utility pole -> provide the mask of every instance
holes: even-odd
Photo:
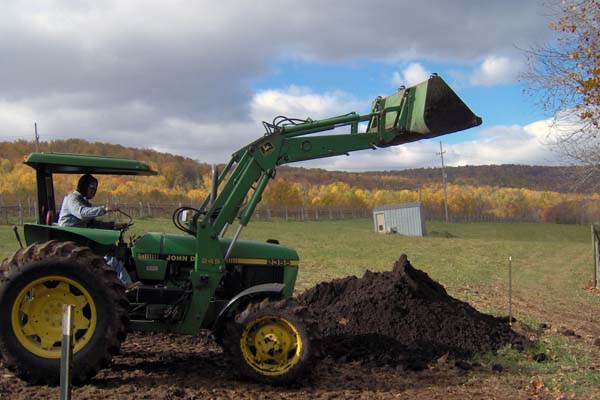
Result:
[[[447,191],[446,175],[445,171],[444,160],[443,156],[445,152],[442,147],[442,143],[440,140],[440,152],[435,154],[439,154],[441,156],[442,174],[443,184],[444,196],[445,222],[449,222],[448,210]]]
[[[35,133],[35,146],[36,152],[39,152],[39,136],[37,128],[37,122],[34,123]]]

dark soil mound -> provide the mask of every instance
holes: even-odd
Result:
[[[481,313],[468,304],[449,296],[443,286],[431,279],[427,274],[412,267],[403,254],[390,272],[375,273],[367,271],[362,278],[349,277],[319,284],[303,293],[298,299],[309,307],[318,320],[326,354],[342,362],[356,360],[369,364],[378,365],[401,366],[414,369],[422,369],[429,362],[447,353],[454,358],[468,357],[474,354],[496,350],[508,343],[523,348],[524,339],[512,331],[506,322],[492,316]]]

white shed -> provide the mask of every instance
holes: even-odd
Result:
[[[375,207],[373,211],[374,227],[376,232],[383,233],[396,233],[408,236],[424,236],[426,232],[425,227],[425,221],[421,202],[415,202],[411,203],[407,203]]]

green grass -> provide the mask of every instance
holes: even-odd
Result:
[[[515,296],[534,296],[542,301],[552,301],[559,306],[563,302],[576,302],[582,305],[598,304],[598,299],[579,289],[591,279],[592,261],[589,226],[542,224],[490,223],[453,223],[429,222],[426,230],[445,234],[425,237],[410,237],[374,233],[370,219],[296,222],[254,222],[242,231],[242,238],[263,240],[274,238],[298,251],[302,260],[297,290],[303,290],[321,281],[348,275],[361,276],[366,270],[383,271],[392,269],[394,261],[405,252],[414,266],[425,271],[447,287],[449,291],[467,299],[481,289],[504,290],[507,286],[509,255],[513,260],[513,287]],[[169,219],[139,219],[127,235],[140,234],[146,231],[178,232]],[[0,256],[5,257],[12,253],[18,246],[10,226],[0,226]]]
[[[413,266],[423,270],[446,287],[451,295],[469,302],[482,311],[497,315],[507,315],[508,261],[509,255],[513,260],[513,281],[514,313],[518,320],[536,329],[538,322],[551,322],[553,327],[566,326],[580,333],[599,332],[594,327],[600,325],[600,298],[583,289],[591,279],[593,261],[589,226],[511,223],[453,223],[429,222],[426,229],[434,234],[424,237],[409,237],[374,233],[371,219],[293,222],[275,221],[259,221],[251,223],[242,233],[242,238],[264,240],[273,238],[297,250],[302,261],[296,291],[300,292],[319,282],[349,275],[361,276],[366,270],[381,271],[390,270],[400,255],[406,253]],[[537,345],[524,354],[507,348],[497,354],[482,356],[482,363],[501,363],[517,374],[540,375],[552,390],[589,396],[599,384],[598,350],[571,338],[566,338],[554,331],[546,331]],[[128,235],[151,231],[177,232],[169,219],[139,219]],[[8,256],[18,247],[10,226],[0,226],[0,256]],[[531,352],[546,352],[551,357],[547,362],[537,363],[531,359]]]
[[[554,393],[558,399],[560,394],[569,394],[574,397],[564,397],[568,398],[598,398],[597,389],[600,384],[600,376],[590,355],[589,347],[578,343],[574,343],[561,336],[553,335],[545,338],[528,349],[524,352],[517,351],[509,345],[501,349],[495,354],[489,353],[475,356],[472,361],[481,364],[486,368],[490,368],[495,364],[501,364],[504,369],[513,374],[530,377],[541,377],[549,391]],[[541,353],[547,354],[548,359],[541,362],[535,361],[533,357]]]
[[[448,224],[436,222],[428,223],[427,231],[448,232],[454,237],[408,237],[397,235],[384,235],[373,232],[371,219],[348,220],[319,222],[290,222],[286,223],[258,222],[249,225],[243,232],[243,237],[255,239],[279,238],[281,242],[297,249],[301,258],[301,286],[310,286],[319,281],[331,277],[347,275],[360,275],[367,269],[378,271],[390,270],[394,262],[402,253],[406,253],[414,266],[425,271],[452,290],[459,289],[495,286],[506,286],[509,255],[513,258],[514,291],[533,290],[542,297],[554,297],[554,290],[564,291],[566,284],[570,290],[576,290],[591,277],[592,261],[589,228],[581,226],[531,224],[475,223],[458,223]],[[586,302],[591,300],[589,296],[582,296],[579,300]]]

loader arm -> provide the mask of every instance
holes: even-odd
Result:
[[[270,179],[274,178],[276,167],[284,164],[345,154],[360,150],[392,146],[442,135],[480,125],[482,120],[473,113],[441,78],[434,74],[429,80],[409,88],[402,88],[388,97],[374,99],[371,113],[363,115],[353,113],[321,120],[292,120],[280,117],[279,123],[265,124],[267,131],[265,135],[234,153],[230,162],[218,178],[219,193],[213,201],[207,198],[201,206],[197,215],[189,226],[197,237],[196,271],[205,274],[224,268],[227,256],[233,247],[243,226],[247,225]],[[239,226],[227,251],[224,255],[216,240],[227,226],[232,223],[239,216]],[[346,133],[324,135],[319,133],[335,130],[346,126]],[[367,123],[366,132],[359,132],[360,125]]]

